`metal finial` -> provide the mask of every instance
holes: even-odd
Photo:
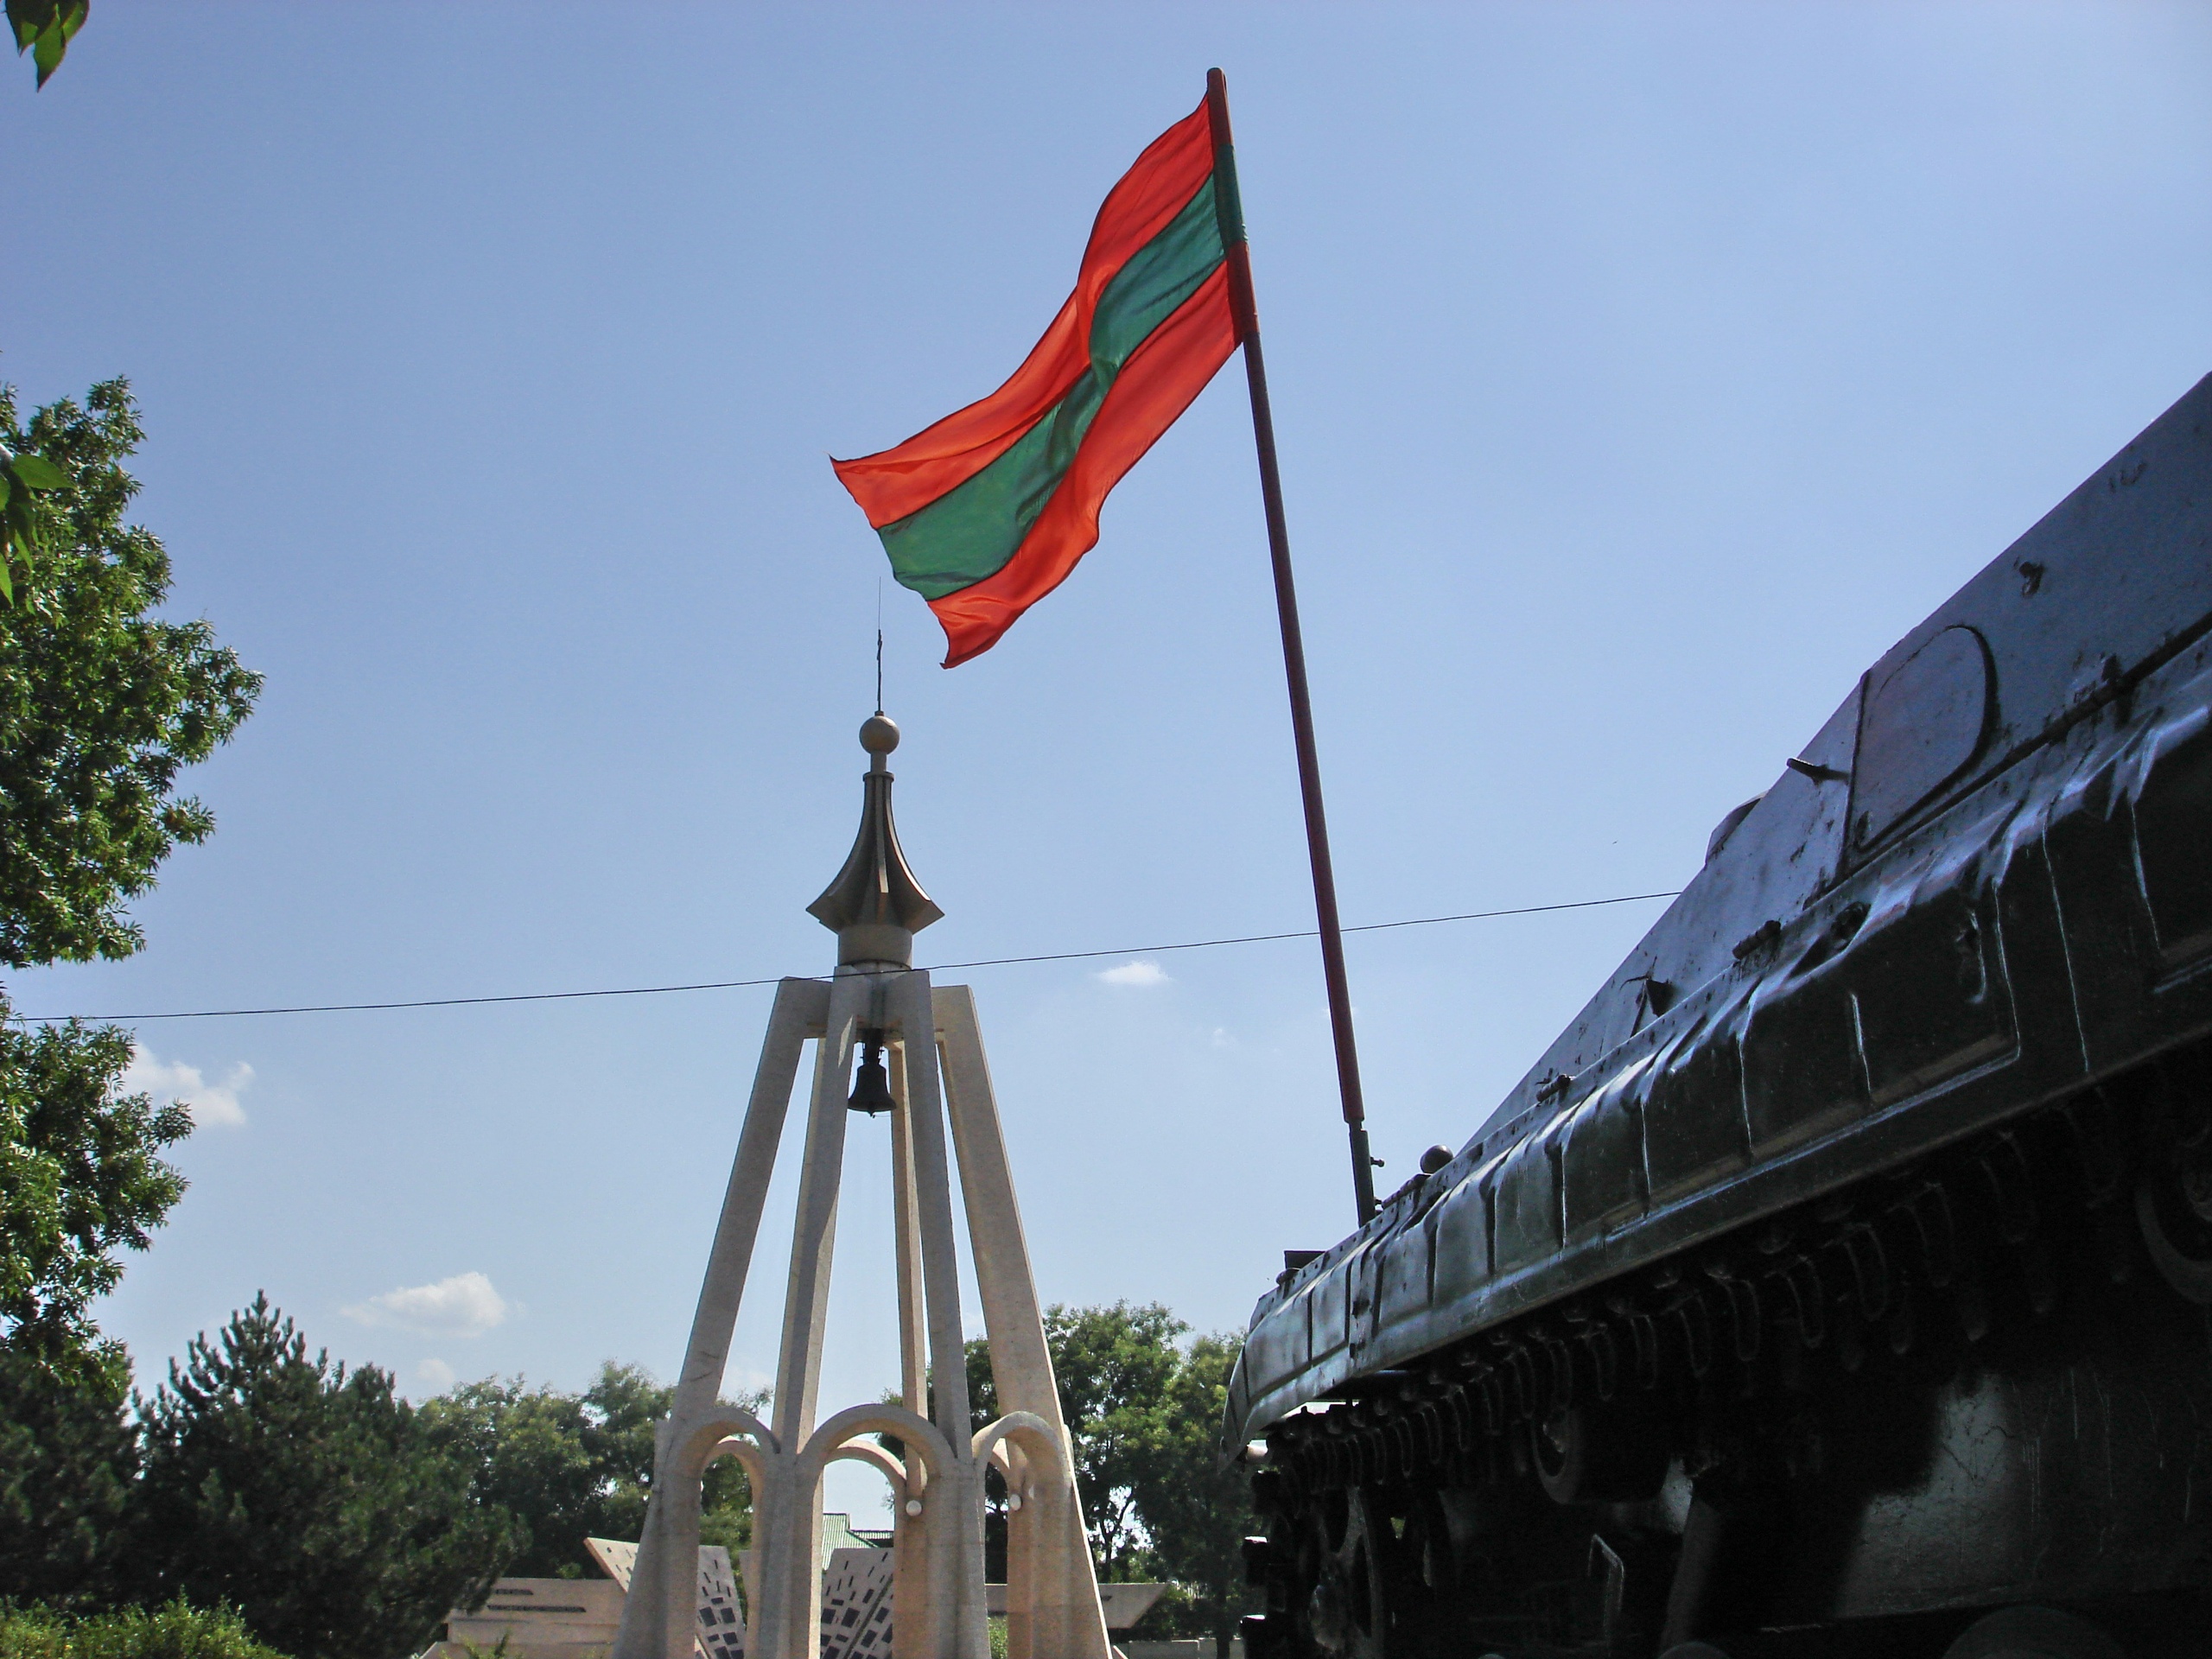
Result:
[[[899,743],[899,728],[890,718],[877,712],[861,724],[861,744],[872,758],[865,779],[862,820],[851,852],[836,880],[809,908],[809,912],[838,934],[840,966],[900,969],[911,966],[912,935],[941,918],[943,912],[918,886],[900,849],[892,814],[891,787],[893,779],[884,760]]]

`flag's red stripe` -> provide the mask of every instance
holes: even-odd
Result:
[[[1166,226],[1207,180],[1214,162],[1207,107],[1204,105],[1156,139],[1109,193],[1096,219],[1074,291],[1019,369],[992,395],[943,419],[891,449],[856,460],[832,461],[836,472],[874,527],[880,528],[924,507],[993,462],[1058,401],[1088,365],[1091,317],[1099,297],[1128,259]]]
[[[1235,349],[1237,341],[1224,265],[1152,333],[1124,365],[1053,496],[1009,562],[989,578],[928,602],[948,634],[948,668],[988,651],[1024,611],[1058,586],[1099,539],[1099,511],[1111,489],[1192,402]]]

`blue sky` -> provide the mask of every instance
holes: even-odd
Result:
[[[2212,12],[2148,5],[781,8],[507,6],[102,4],[45,92],[16,64],[0,89],[12,207],[0,372],[35,403],[128,373],[149,424],[138,513],[175,556],[176,613],[205,616],[269,682],[258,715],[192,783],[221,822],[139,907],[151,945],[133,962],[18,974],[10,994],[36,1015],[466,995],[826,971],[832,940],[802,910],[838,867],[855,823],[880,588],[906,846],[946,918],[921,941],[927,963],[1149,944],[1306,926],[1311,907],[1242,376],[1225,373],[1110,500],[1101,548],[992,654],[949,674],[921,602],[898,588],[825,459],[883,448],[998,383],[1059,304],[1103,192],[1220,63],[1230,74],[1346,920],[1358,923],[1676,887],[1726,808],[1764,788],[1880,652],[2212,366]],[[200,1100],[187,1198],[104,1313],[146,1376],[262,1287],[336,1354],[390,1366],[412,1392],[498,1370],[578,1387],[603,1357],[674,1368],[767,1006],[764,991],[140,1026],[143,1077]],[[1238,1325],[1287,1247],[1330,1243],[1351,1220],[1316,950],[1307,942],[973,971],[1046,1297],[1165,1301],[1201,1328]],[[1376,1147],[1395,1182],[1427,1143],[1464,1140],[1656,913],[1649,905],[1358,936],[1349,949]],[[882,1135],[855,1126],[824,1408],[894,1381]],[[741,1382],[769,1372],[790,1197],[781,1189],[738,1343]],[[874,1505],[861,1471],[832,1500]]]

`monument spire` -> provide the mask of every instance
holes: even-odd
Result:
[[[858,834],[842,869],[807,911],[838,935],[839,969],[887,971],[911,968],[913,935],[941,918],[944,913],[920,887],[906,862],[897,836],[890,798],[893,776],[885,760],[900,741],[898,726],[878,709],[860,727],[860,743],[872,758],[864,782],[863,811]]]
[[[755,1510],[741,1644],[747,1659],[990,1659],[991,1637],[984,1554],[987,1474],[995,1470],[1006,1487],[1006,1659],[1113,1659],[1009,1161],[972,993],[911,966],[913,935],[943,913],[913,878],[894,831],[887,760],[900,734],[880,709],[860,728],[869,764],[860,830],[842,871],[808,911],[838,936],[838,970],[827,979],[785,978],[779,984],[670,1413],[656,1427],[655,1477],[612,1659],[697,1659],[702,1476],[715,1458],[735,1457],[748,1471]],[[822,1415],[819,1395],[849,1111],[887,1116],[901,1395]],[[724,1377],[806,1044],[816,1044],[770,1421],[722,1398]],[[868,1463],[890,1484],[893,1545],[841,1559],[834,1585],[824,1580],[822,1474],[836,1459]],[[963,1211],[1000,1415],[979,1430],[971,1421],[957,1230]],[[859,1086],[847,1097],[855,1049],[866,1050]]]

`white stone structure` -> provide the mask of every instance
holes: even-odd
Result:
[[[607,1576],[600,1580],[503,1577],[492,1585],[481,1606],[452,1610],[442,1639],[427,1649],[420,1659],[465,1659],[495,1652],[512,1659],[604,1659],[616,1637],[639,1547],[626,1541],[586,1538],[587,1553]],[[690,1659],[743,1659],[747,1639],[728,1550],[710,1545],[697,1550],[697,1577]]]
[[[467,1659],[468,1654],[498,1650],[521,1659],[589,1659],[604,1653],[617,1628],[624,1594],[619,1586],[606,1580],[507,1577],[493,1582],[480,1607],[455,1607],[448,1615],[441,1641],[429,1646],[421,1659]]]
[[[749,1659],[817,1659],[821,1652],[821,1476],[831,1459],[870,1463],[891,1482],[895,1520],[893,1659],[988,1659],[983,1562],[984,1468],[995,1463],[1008,1484],[1007,1659],[1110,1659],[1109,1644],[1024,1236],[972,996],[966,986],[937,987],[911,965],[913,934],[943,914],[915,881],[896,841],[887,761],[899,732],[880,712],[861,728],[870,760],[861,830],[843,870],[809,911],[838,935],[838,968],[830,981],[785,979],[778,989],[670,1417],[660,1425],[652,1503],[612,1659],[690,1659],[702,1471],[715,1456],[737,1456],[752,1476],[755,1520]],[[903,1403],[855,1405],[817,1421],[817,1393],[846,1128],[853,1109],[889,1116]],[[726,1361],[804,1045],[817,1045],[771,1424],[718,1403]],[[970,1435],[950,1160],[957,1159],[1001,1418]],[[856,1044],[868,1051],[850,1106],[846,1095]],[[906,1452],[897,1459],[871,1437],[894,1435]]]

